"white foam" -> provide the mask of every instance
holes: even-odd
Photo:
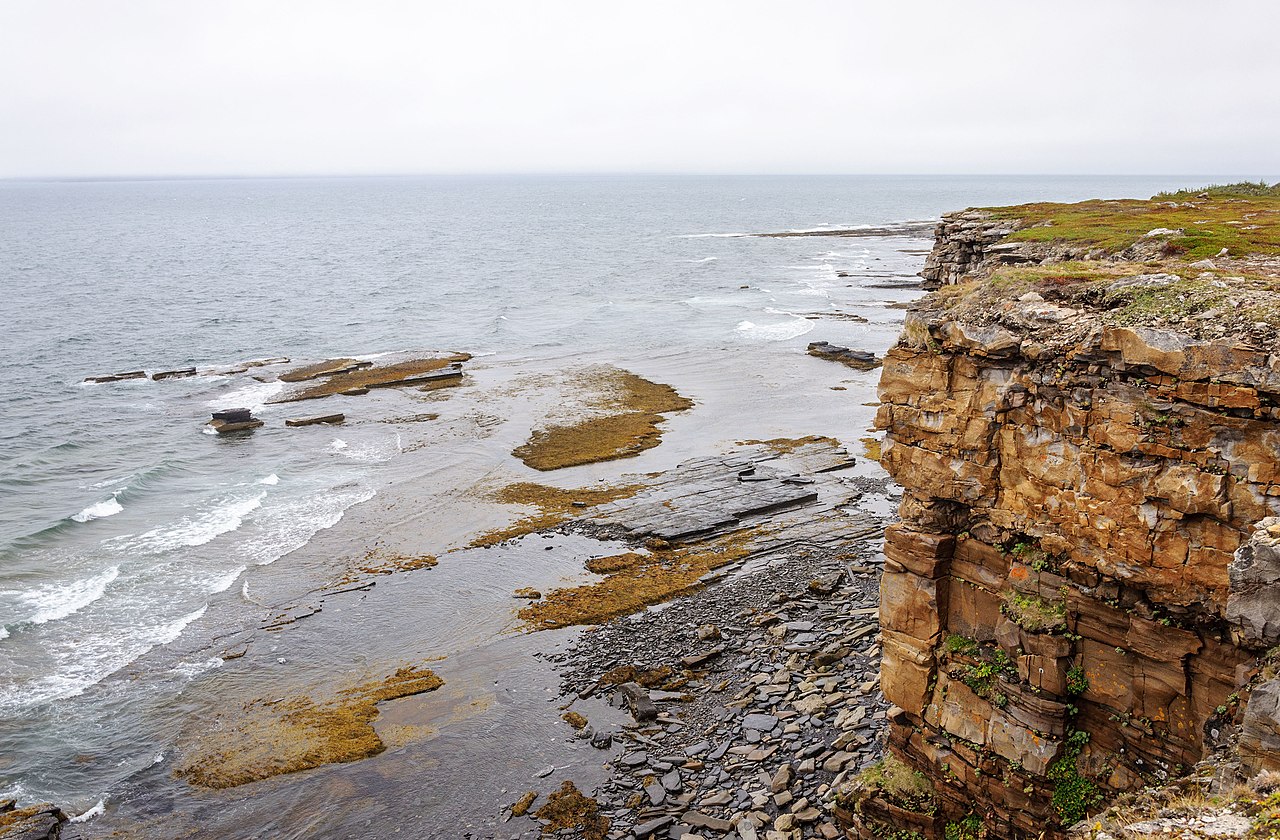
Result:
[[[347,448],[348,444],[343,440],[335,438],[328,446],[327,448],[331,451],[337,452]]]
[[[261,479],[257,482],[258,484],[271,486],[278,485],[280,480],[277,474],[273,473]]]
[[[177,639],[185,627],[203,616],[207,610],[207,604],[198,609],[172,622],[157,628],[156,633],[151,640],[151,647],[167,644]]]
[[[10,634],[7,627],[0,625],[0,640],[8,638]]]
[[[109,498],[92,504],[70,518],[74,521],[82,523],[115,515],[123,511],[123,506],[119,503],[115,494]]]
[[[734,330],[754,338],[766,341],[782,341],[792,339],[808,333],[815,327],[815,323],[806,319],[797,318],[786,322],[770,324],[756,324],[747,320],[741,321]]]
[[[172,671],[176,674],[189,680],[193,679],[203,673],[223,666],[226,662],[220,657],[213,657],[197,662],[183,662],[173,666]]]
[[[234,390],[207,402],[207,406],[214,409],[248,408],[253,411],[261,410],[274,397],[283,391],[286,383],[278,382],[260,383],[256,382]]]
[[[119,576],[119,566],[112,566],[100,574],[90,577],[63,583],[46,584],[33,590],[20,593],[19,599],[35,610],[25,622],[38,625],[66,618],[102,597],[108,586]]]
[[[706,257],[699,259],[692,259],[686,260],[686,262],[696,264],[700,264],[713,262],[719,259],[716,257]]]
[[[239,567],[214,580],[210,585],[209,592],[210,594],[223,592],[230,588],[235,581],[247,567],[245,566],[239,566]]]
[[[206,544],[222,534],[237,530],[245,517],[260,506],[267,493],[263,491],[255,496],[222,505],[195,517],[186,517],[175,525],[157,528],[147,532],[120,547],[139,548],[158,553],[181,547],[194,547]]]
[[[94,806],[77,816],[69,818],[69,822],[74,823],[79,823],[86,822],[105,813],[106,798],[102,798]]]

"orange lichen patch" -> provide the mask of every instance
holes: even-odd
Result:
[[[765,445],[778,454],[790,454],[805,446],[818,443],[829,444],[839,446],[839,441],[827,436],[810,435],[799,438],[778,438],[766,440],[748,440],[738,441],[737,445],[743,446],[748,445]]]
[[[604,840],[610,825],[609,819],[599,813],[598,803],[580,792],[572,781],[566,780],[559,790],[550,794],[547,803],[536,811],[535,815],[538,819],[549,821],[541,828],[544,835],[568,829],[581,829],[583,840]]]
[[[333,763],[350,762],[381,753],[386,747],[372,726],[379,702],[436,690],[444,682],[429,669],[405,666],[386,678],[346,688],[331,700],[319,702],[307,695],[273,699],[256,699],[245,704],[234,720],[219,720],[213,729],[184,750],[183,759],[174,774],[192,784],[217,790]]]
[[[537,508],[539,512],[523,518],[507,527],[480,535],[468,544],[468,548],[491,546],[532,533],[554,527],[571,518],[575,513],[598,505],[632,496],[643,489],[643,485],[607,486],[592,488],[566,489],[529,482],[520,482],[503,487],[490,496],[497,501],[507,504],[518,504]]]
[[[444,381],[418,382],[414,378],[444,369],[454,363],[467,361],[472,357],[465,353],[456,353],[441,357],[412,359],[383,366],[375,366],[337,373],[327,377],[323,381],[281,397],[273,402],[291,402],[325,397],[356,389],[417,385],[438,387],[445,384],[456,384],[461,378]]]
[[[588,722],[587,718],[579,713],[574,711],[569,711],[562,714],[562,719],[571,725],[575,729],[580,730],[587,726]]]
[[[522,609],[517,615],[534,630],[576,625],[601,623],[617,616],[632,613],[648,605],[661,602],[700,585],[700,578],[711,571],[749,555],[751,539],[758,533],[755,529],[748,529],[695,546],[656,551],[648,555],[636,555],[636,561],[607,576],[603,581],[554,591],[546,595],[542,601]]]
[[[654,383],[625,370],[612,369],[584,381],[601,391],[602,397],[593,402],[596,406],[608,409],[611,413],[567,425],[552,426],[534,431],[528,441],[511,453],[530,467],[542,471],[633,456],[660,444],[663,413],[684,411],[694,404],[666,384]]]

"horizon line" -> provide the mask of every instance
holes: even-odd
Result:
[[[399,179],[406,178],[548,178],[632,177],[748,177],[771,178],[781,177],[878,178],[1138,178],[1254,178],[1267,183],[1280,179],[1277,175],[1258,176],[1200,172],[1009,172],[829,172],[654,170],[520,171],[495,171],[353,173],[205,174],[184,173],[180,174],[65,175],[1,176],[0,183],[102,183],[192,181],[301,180]]]

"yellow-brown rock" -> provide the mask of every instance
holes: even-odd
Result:
[[[1206,338],[1176,324],[1121,324],[1084,294],[1063,302],[1020,292],[981,309],[964,298],[996,294],[977,283],[948,287],[917,304],[882,368],[877,426],[885,432],[880,462],[904,490],[899,523],[887,529],[881,591],[882,691],[897,708],[890,722],[889,749],[933,781],[938,812],[914,829],[931,838],[972,813],[982,815],[987,837],[1056,836],[1112,794],[1177,776],[1226,742],[1242,720],[1246,767],[1280,768],[1280,680],[1262,684],[1254,709],[1248,695],[1260,653],[1280,642],[1280,524],[1280,468],[1280,350],[1234,337]],[[967,226],[946,223],[927,272],[935,282],[952,285],[976,269]],[[884,804],[861,802],[857,813],[841,814],[854,836],[874,837]],[[982,238],[986,271],[999,262],[995,237]],[[995,225],[979,213],[964,224]]]

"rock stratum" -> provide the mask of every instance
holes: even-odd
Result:
[[[902,338],[884,359],[877,425],[886,432],[881,463],[905,489],[898,522],[887,530],[881,591],[882,691],[891,704],[887,759],[842,794],[839,812],[852,837],[1033,837],[1058,835],[1120,793],[1168,782],[1212,757],[1211,772],[1249,774],[1280,767],[1280,683],[1269,651],[1280,642],[1280,350],[1275,340],[1280,298],[1280,196],[1203,192],[1137,202],[1099,202],[969,211],[944,218],[923,276],[939,288],[909,312]]]

